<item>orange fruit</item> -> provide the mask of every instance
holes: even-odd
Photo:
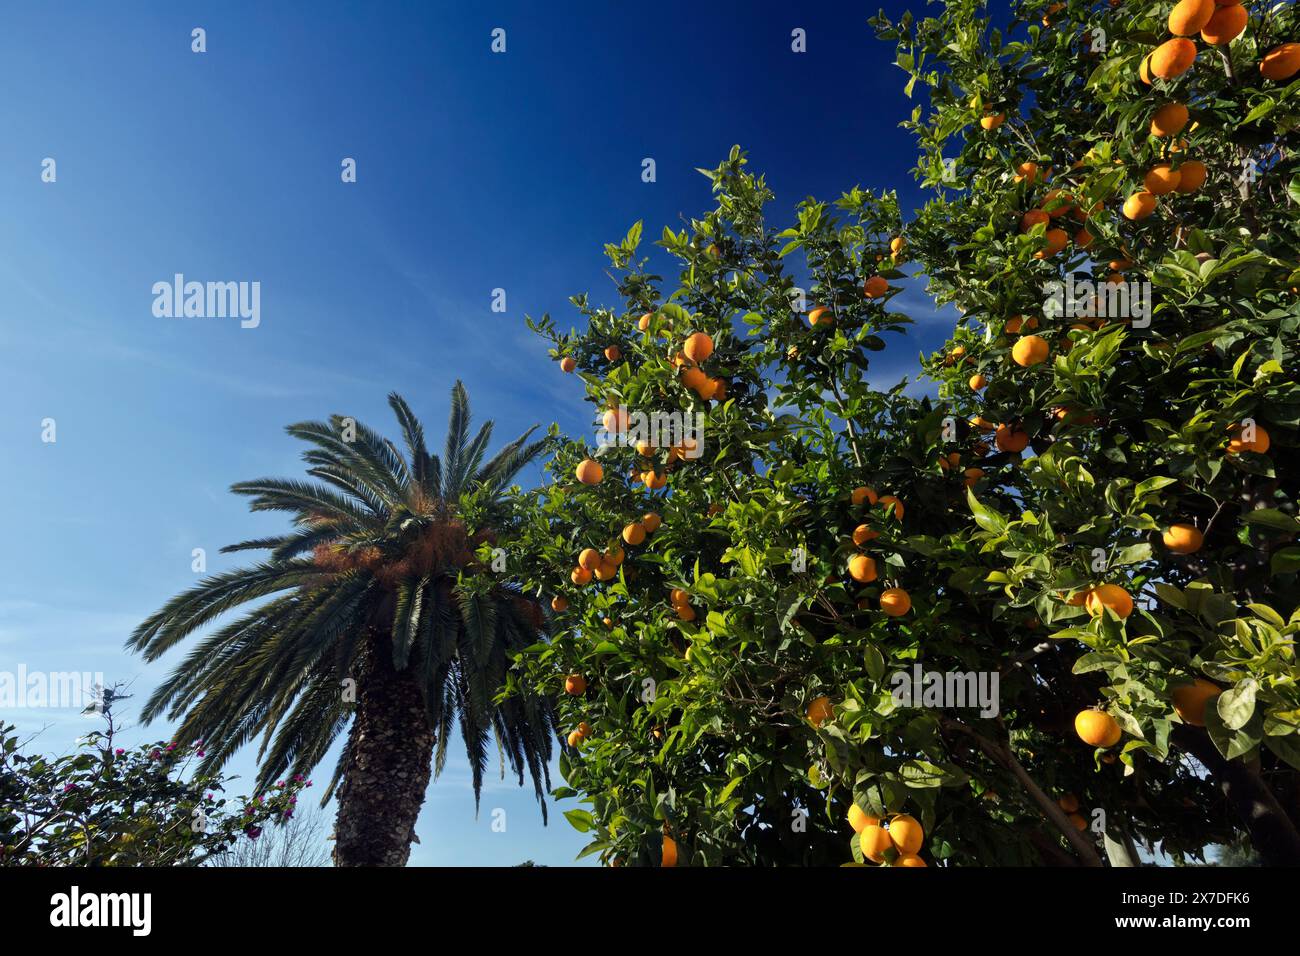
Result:
[[[651,512],[643,515],[641,522],[647,533],[653,534],[661,525],[661,517],[656,513]]]
[[[884,828],[878,825],[867,825],[859,834],[859,844],[862,855],[866,858],[878,863],[883,862],[885,852],[894,848],[893,842]]]
[[[1087,248],[1092,244],[1095,238],[1092,233],[1090,233],[1086,227],[1081,227],[1076,233],[1074,237],[1075,244],[1082,248]]]
[[[571,574],[571,581],[576,585],[583,586],[589,583],[592,579],[593,574],[591,570],[579,566],[574,568]]]
[[[606,556],[616,567],[622,564],[625,559],[625,553],[623,549],[616,544],[613,550],[609,552]]]
[[[964,486],[971,489],[984,475],[983,469],[976,467],[971,467],[964,470]]]
[[[988,114],[981,118],[980,123],[981,127],[986,130],[992,130],[1001,126],[1005,120],[1005,113],[998,113],[996,114]]]
[[[589,723],[585,721],[581,721],[577,729],[584,739],[590,737],[592,734],[592,729]]]
[[[727,383],[724,379],[718,378],[710,378],[709,383],[712,393],[710,397],[714,400],[720,402],[725,400],[727,392]]]
[[[1162,538],[1166,548],[1176,554],[1190,554],[1199,551],[1202,546],[1204,538],[1202,533],[1192,525],[1184,523],[1171,524],[1163,533]]]
[[[1179,185],[1180,175],[1179,171],[1175,170],[1167,163],[1161,163],[1149,170],[1144,178],[1144,186],[1147,192],[1158,196],[1174,191]]]
[[[670,602],[675,606],[688,604],[690,600],[690,594],[683,589],[675,588],[670,593]]]
[[[1133,221],[1143,220],[1153,214],[1156,208],[1156,200],[1154,195],[1147,191],[1143,190],[1132,193],[1126,200],[1123,206],[1123,213],[1126,218]]]
[[[888,834],[893,844],[900,854],[907,856],[917,854],[923,845],[924,837],[924,830],[916,819],[906,814],[899,814],[888,821]]]
[[[563,372],[568,373],[573,372],[576,367],[576,361],[571,357],[563,357],[559,363]]]
[[[579,567],[589,571],[595,571],[599,564],[602,557],[601,553],[592,548],[585,548],[579,553],[578,562]]]
[[[886,590],[881,594],[880,601],[881,610],[890,617],[898,617],[907,613],[912,608],[909,594],[903,588],[891,588]]]
[[[596,579],[603,582],[613,579],[617,574],[618,565],[610,556],[602,555],[601,560],[593,572]]]
[[[1134,603],[1130,594],[1122,587],[1112,584],[1102,584],[1092,589],[1088,594],[1085,600],[1085,605],[1090,614],[1094,616],[1100,616],[1104,613],[1104,609],[1109,609],[1121,618],[1127,618],[1132,612],[1134,608]]]
[[[833,316],[830,309],[825,307],[818,307],[811,310],[808,315],[808,321],[811,327],[815,327],[820,323],[824,322],[828,325],[833,324]]]
[[[1189,36],[1198,32],[1209,22],[1215,11],[1215,0],[1181,0],[1174,7],[1168,17],[1168,27],[1170,32],[1176,36]]]
[[[1047,242],[1046,247],[1034,253],[1034,257],[1040,259],[1052,257],[1062,251],[1068,243],[1070,236],[1062,229],[1054,228],[1046,231],[1044,237]]]
[[[698,390],[707,383],[708,377],[702,370],[696,367],[691,367],[684,370],[681,375],[681,381],[684,386],[693,390]]]
[[[585,679],[581,674],[574,674],[566,677],[565,686],[565,692],[574,696],[578,696],[585,693],[587,686]]]
[[[552,598],[551,606],[553,611],[557,613],[565,611],[569,605],[567,599],[561,596],[556,596]]]
[[[579,463],[575,470],[576,479],[585,485],[597,485],[603,480],[603,467],[597,462],[592,459],[586,459]]]
[[[661,863],[661,867],[676,867],[678,856],[678,850],[676,842],[669,835],[664,835],[662,840]]]
[[[1017,341],[1012,349],[1012,359],[1022,367],[1031,367],[1045,361],[1049,353],[1048,343],[1039,335],[1028,335]]]
[[[808,706],[806,712],[807,719],[815,726],[819,726],[832,716],[833,708],[829,698],[825,696],[818,696]]]
[[[645,540],[646,534],[646,529],[643,523],[639,522],[634,522],[626,525],[622,532],[622,538],[628,545],[635,546],[639,545]]]
[[[868,298],[880,298],[887,294],[889,290],[888,282],[883,277],[877,276],[873,276],[866,280],[864,287],[864,292]]]
[[[627,430],[629,419],[628,413],[622,408],[608,409],[603,416],[603,426],[607,432],[617,433],[621,433]]]
[[[859,486],[851,491],[851,504],[856,507],[861,505],[865,500],[870,506],[874,506],[877,502],[877,494],[872,488],[864,486]]]
[[[1259,67],[1262,76],[1266,79],[1276,81],[1287,80],[1300,70],[1300,43],[1285,43],[1277,46],[1268,51],[1261,60]]]
[[[674,605],[674,608],[678,617],[681,621],[689,623],[695,620],[697,616],[696,612],[692,606],[688,604]]]
[[[661,474],[652,469],[644,472],[640,476],[642,481],[649,490],[659,490],[666,486],[666,474]]]
[[[612,362],[617,361],[621,358],[621,349],[616,345],[611,345],[604,350],[604,354],[607,359]]]
[[[1149,68],[1151,75],[1163,79],[1172,79],[1182,75],[1193,65],[1197,52],[1195,44],[1192,40],[1182,37],[1176,37],[1165,42],[1150,53]],[[1210,23],[1214,23],[1212,17]]]
[[[1248,18],[1247,10],[1240,3],[1219,8],[1200,31],[1202,40],[1210,45],[1226,45],[1236,38],[1244,31]]]
[[[1173,689],[1171,695],[1176,713],[1185,723],[1200,727],[1205,725],[1204,713],[1208,702],[1222,693],[1222,689],[1208,680],[1196,678],[1192,684],[1181,685]]]
[[[1013,177],[1015,182],[1027,181],[1031,184],[1035,182],[1038,177],[1039,168],[1036,162],[1029,161],[1019,164],[1016,168],[1016,175]]]
[[[686,338],[683,350],[688,359],[697,363],[702,363],[710,357],[714,350],[714,343],[710,336],[702,332],[695,332]]]
[[[857,554],[850,559],[848,566],[850,576],[859,583],[868,583],[877,579],[877,571],[874,559],[867,555]]]
[[[1179,182],[1176,190],[1181,193],[1193,193],[1200,189],[1207,177],[1207,169],[1203,162],[1195,160],[1189,160],[1182,163],[1179,167]]]
[[[849,822],[855,832],[860,833],[868,826],[879,826],[880,819],[866,813],[855,803],[850,805],[847,816]]]
[[[1068,818],[1078,831],[1082,832],[1086,830],[1088,826],[1087,819],[1077,812],[1068,814]]]
[[[860,546],[877,537],[879,533],[866,524],[860,524],[854,530],[852,534],[852,539],[854,544]]]
[[[995,433],[995,445],[1000,451],[1017,453],[1021,452],[1028,446],[1030,438],[1028,433],[1012,425],[999,425]]]
[[[977,373],[968,380],[969,387],[974,391],[978,391],[986,387],[988,383],[988,379],[982,374]]]
[[[890,506],[889,510],[892,514],[895,520],[902,521],[904,514],[904,507],[901,501],[894,496],[890,495],[879,497],[877,504],[884,504]]]
[[[568,736],[567,741],[570,748],[575,748],[580,744],[583,739],[582,734],[577,730],[573,730]]]
[[[1022,232],[1028,232],[1036,225],[1049,222],[1051,217],[1048,213],[1040,209],[1031,209],[1022,216],[1020,222]]]
[[[647,331],[654,317],[652,313],[644,313],[638,321],[638,327],[640,331]]]
[[[1032,330],[1038,327],[1038,321],[1036,317],[1031,317],[1027,319],[1018,314],[1008,319],[1004,325],[1004,331],[1008,334],[1018,334],[1025,330]]]
[[[1108,748],[1118,742],[1122,734],[1118,723],[1106,712],[1096,709],[1089,709],[1077,713],[1075,720],[1075,730],[1080,739],[1091,746]]]
[[[1058,806],[1067,814],[1078,812],[1080,805],[1078,799],[1073,793],[1067,793],[1057,800]]]
[[[1186,125],[1190,116],[1186,106],[1178,102],[1170,102],[1159,108],[1152,117],[1150,129],[1152,135],[1163,137],[1176,136]]]
[[[927,865],[921,857],[917,855],[902,855],[895,860],[892,866],[903,867],[927,867]]]
[[[1241,438],[1242,430],[1240,426],[1235,426],[1231,432],[1232,436],[1228,444],[1228,453],[1237,454],[1247,451],[1262,454],[1267,452],[1271,444],[1271,440],[1269,434],[1263,426],[1255,424],[1255,438],[1251,441],[1246,441]]]

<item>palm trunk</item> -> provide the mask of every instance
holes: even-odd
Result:
[[[387,646],[381,641],[371,647],[365,672],[357,688],[357,705],[348,743],[348,764],[338,791],[334,861],[336,866],[404,866],[408,861],[416,821],[429,785],[435,737],[427,719],[425,705],[411,671],[396,672]]]

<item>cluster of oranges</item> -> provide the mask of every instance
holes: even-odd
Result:
[[[672,356],[673,365],[680,370],[680,380],[683,386],[695,392],[701,400],[724,401],[727,393],[727,383],[725,379],[708,375],[702,366],[714,354],[714,342],[707,333],[695,331],[686,338],[681,350]]]
[[[881,299],[888,295],[891,290],[887,280],[879,275],[872,275],[864,282],[863,293],[867,299]],[[834,326],[835,317],[833,309],[827,306],[817,306],[808,311],[807,320],[811,328]],[[905,243],[902,237],[894,237],[889,244],[893,261],[897,263]],[[792,346],[788,355],[791,359],[798,356],[798,349]],[[877,260],[883,257],[877,255]]]
[[[883,505],[893,519],[901,522],[904,514],[904,504],[893,495],[878,496],[871,487],[859,486],[851,492],[850,500],[853,507],[858,508],[865,504],[873,508]],[[890,617],[904,616],[911,608],[910,596],[903,588],[891,587],[882,592],[880,599],[880,609]],[[864,584],[877,580],[878,570],[875,558],[860,552],[852,555],[848,562],[848,573],[854,581]],[[854,528],[851,536],[852,544],[860,549],[880,534],[868,523],[861,523]]]
[[[860,850],[864,858],[878,864],[907,867],[923,867],[928,866],[919,855],[924,842],[924,830],[916,819],[906,814],[895,814],[884,821],[863,811],[855,802],[849,807],[848,822],[858,835]]]

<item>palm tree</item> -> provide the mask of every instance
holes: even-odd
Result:
[[[475,550],[509,528],[510,512],[504,493],[515,476],[547,447],[547,440],[528,442],[532,428],[484,463],[493,425],[490,421],[469,438],[470,409],[460,381],[453,386],[450,424],[442,459],[428,452],[420,423],[400,395],[389,395],[408,449],[405,458],[393,443],[348,417],[290,425],[288,433],[313,445],[302,455],[315,482],[271,478],[235,484],[231,491],[251,497],[252,511],[288,511],[295,529],[279,536],[233,544],[222,551],[269,550],[265,562],[214,576],[174,598],[137,628],[127,645],[151,660],[233,608],[270,598],[200,641],[147,702],[142,717],[179,719],[178,742],[205,741],[206,765],[216,769],[253,736],[260,735],[258,790],[289,774],[308,774],[351,720],[352,727],[322,804],[338,789],[335,858],[337,865],[405,865],[432,769],[442,772],[453,727],[458,720],[479,801],[490,733],[522,784],[526,767],[543,811],[556,719],[549,700],[517,695],[495,703],[515,651],[538,641],[545,623],[540,605],[482,565]],[[467,528],[461,505],[472,501],[480,530]]]

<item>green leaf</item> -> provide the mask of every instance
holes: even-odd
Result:
[[[1253,678],[1246,678],[1217,697],[1217,711],[1225,727],[1230,730],[1238,730],[1245,726],[1255,713],[1257,683]]]

